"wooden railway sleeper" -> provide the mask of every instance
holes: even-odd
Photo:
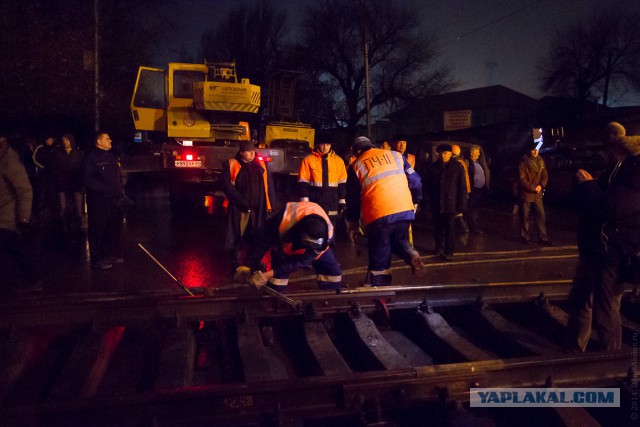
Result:
[[[554,412],[559,421],[559,425],[570,427],[600,427],[601,425],[585,408],[579,407],[551,407],[550,410]],[[543,387],[550,388],[554,386],[552,377],[548,376]]]

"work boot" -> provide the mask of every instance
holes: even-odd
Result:
[[[416,253],[416,254],[412,256],[411,261],[411,266],[412,272],[417,278],[423,277],[426,272],[426,268],[419,254]]]

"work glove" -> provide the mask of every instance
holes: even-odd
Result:
[[[249,279],[249,283],[259,289],[260,288],[265,285],[266,285],[268,280],[265,276],[265,274],[260,271],[257,271],[253,273]]]
[[[236,270],[234,274],[233,279],[234,283],[243,284],[249,283],[248,282],[251,275],[251,270],[249,267],[243,266],[239,266]]]
[[[349,238],[349,240],[353,243],[355,243],[356,237],[358,236],[359,232],[359,225],[357,222],[353,222],[347,221],[347,231]]]

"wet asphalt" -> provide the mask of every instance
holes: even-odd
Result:
[[[223,214],[201,209],[181,215],[172,215],[166,186],[156,180],[146,178],[129,180],[127,191],[130,201],[122,205],[121,224],[121,255],[126,261],[108,270],[95,270],[90,265],[86,229],[65,233],[57,223],[48,220],[44,212],[36,213],[30,232],[23,237],[41,273],[44,289],[41,295],[82,294],[185,294],[170,276],[142,249],[140,244],[171,274],[194,293],[201,293],[208,289],[231,285],[231,265],[223,250],[226,223]],[[409,266],[394,258],[392,272],[394,285],[408,285],[510,282],[517,281],[571,279],[576,259],[575,235],[576,217],[571,211],[546,204],[548,236],[555,244],[550,247],[538,245],[534,235],[530,246],[520,243],[518,216],[513,214],[514,202],[489,200],[479,214],[483,234],[460,234],[454,258],[449,262],[442,262],[433,255],[434,242],[430,218],[427,212],[419,212],[413,231],[414,244],[427,264],[427,274],[419,279],[412,276]],[[343,269],[345,285],[353,288],[365,282],[367,253],[365,237],[354,243],[349,242],[344,234],[338,233],[334,249]],[[12,289],[24,285],[24,279],[17,268],[6,256],[0,260],[0,285],[4,298],[10,298]],[[315,289],[315,277],[311,269],[300,271],[291,276],[290,290]]]

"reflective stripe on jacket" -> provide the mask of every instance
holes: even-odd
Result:
[[[327,155],[315,150],[301,162],[299,171],[298,186],[298,190],[301,201],[311,201],[317,203],[326,210],[329,215],[338,215],[339,203],[345,203],[345,198],[347,175],[346,168],[343,159],[335,154],[332,149]]]
[[[314,187],[332,187],[337,188],[339,184],[346,184],[347,177],[346,168],[342,159],[332,150],[326,156],[326,164],[327,168],[323,167],[323,160],[324,155],[315,150],[303,160],[300,167],[298,182],[307,183]],[[322,181],[326,175],[326,185]]]
[[[372,148],[363,153],[353,164],[353,168],[360,183],[361,189],[361,200],[362,218],[365,226],[382,217],[406,211],[413,211],[414,207],[408,181],[404,168],[404,160],[401,154],[394,151]]]
[[[306,216],[314,214],[320,216],[327,222],[328,228],[328,240],[333,239],[333,225],[325,212],[318,204],[311,202],[288,202],[285,207],[283,217],[279,227],[279,233],[281,237],[294,226],[299,221]]]
[[[266,165],[263,161],[257,160],[260,165],[264,171],[262,176],[264,185],[266,205],[267,210],[271,210],[272,207],[269,195],[268,178]],[[234,159],[229,159],[229,163],[231,183],[235,186],[236,179],[238,174],[242,167],[242,164],[238,160]]]
[[[290,202],[286,204],[284,211],[282,220],[279,226],[279,234],[281,238],[298,222],[303,218],[309,215],[318,215],[327,223],[328,231],[327,243],[333,239],[333,226],[329,218],[323,208],[315,203],[302,201],[304,202]],[[283,251],[288,255],[303,254],[306,250],[305,248],[297,251],[292,251],[290,243],[289,245],[283,245]],[[329,246],[328,244],[326,249],[318,253],[318,258],[326,251]]]

